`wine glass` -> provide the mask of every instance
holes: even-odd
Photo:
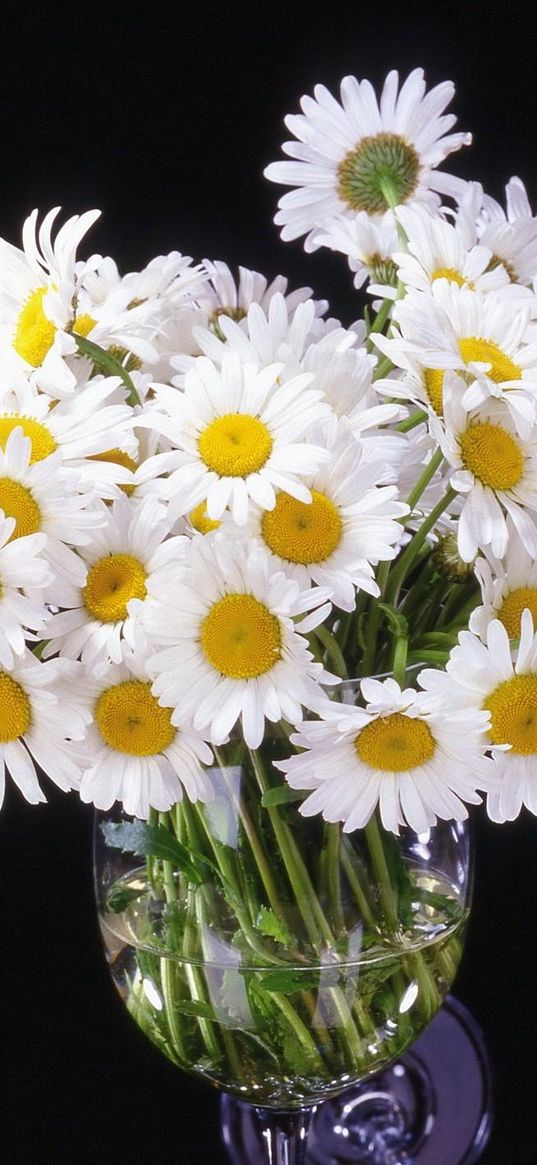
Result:
[[[393,1063],[416,1040],[436,1014],[454,978],[459,963],[469,907],[471,881],[469,835],[465,823],[443,822],[421,835],[405,830],[400,837],[385,833],[375,816],[365,829],[349,834],[319,818],[302,817],[272,763],[282,747],[276,736],[253,755],[237,742],[221,750],[211,774],[217,796],[205,806],[186,798],[167,813],[153,813],[148,822],[131,820],[118,811],[96,815],[95,864],[98,910],[107,958],[115,985],[136,1024],[171,1061],[250,1106],[267,1162],[277,1165],[299,1165],[305,1161],[309,1124],[317,1105]]]

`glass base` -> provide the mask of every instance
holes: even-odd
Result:
[[[450,995],[435,1018],[414,1045],[394,1064],[319,1106],[314,1116],[308,1143],[307,1165],[430,1165],[441,1161],[443,1165],[471,1165],[479,1159],[489,1138],[492,1119],[492,1093],[490,1067],[482,1034],[472,1017],[459,1001]],[[223,1139],[231,1165],[264,1165],[266,1159],[253,1106],[223,1093],[221,1105]]]

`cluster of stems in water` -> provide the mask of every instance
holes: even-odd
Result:
[[[453,979],[461,950],[456,932],[465,912],[453,892],[431,892],[401,857],[398,840],[384,833],[374,816],[359,839],[344,834],[339,826],[319,821],[312,837],[312,823],[298,818],[296,804],[277,803],[282,791],[281,777],[271,765],[268,745],[255,753],[239,743],[225,747],[219,756],[221,779],[226,786],[219,801],[235,821],[233,845],[215,818],[219,808],[191,804],[186,798],[169,813],[153,815],[147,834],[158,842],[147,858],[148,878],[157,902],[164,901],[158,934],[140,935],[136,977],[131,981],[129,1006],[138,1023],[174,1061],[264,1103],[291,1105],[338,1090],[343,1079],[358,1079],[400,1053],[433,1016]],[[415,916],[433,913],[443,932],[439,943],[416,942]],[[156,856],[166,833],[188,857],[188,869],[178,857]],[[150,979],[162,998],[161,1007],[152,1013],[143,987]],[[417,993],[411,1009],[400,1006],[411,984]],[[275,740],[271,750],[277,754],[283,742]],[[302,844],[300,825],[310,842]]]

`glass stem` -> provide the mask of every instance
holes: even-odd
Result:
[[[256,1108],[255,1112],[265,1148],[265,1165],[306,1165],[308,1135],[315,1106],[309,1108],[290,1111],[281,1111],[263,1108]]]

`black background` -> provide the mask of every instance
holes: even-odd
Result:
[[[280,156],[283,114],[296,110],[299,96],[321,80],[333,90],[348,71],[379,83],[389,68],[424,66],[430,84],[451,77],[457,84],[455,107],[461,128],[475,131],[475,147],[451,160],[454,172],[481,180],[496,197],[511,174],[522,176],[537,206],[535,38],[530,28],[530,4],[455,3],[446,9],[426,3],[296,3],[154,4],[150,7],[88,2],[84,5],[3,8],[1,25],[0,110],[0,234],[17,243],[23,218],[35,206],[62,205],[69,214],[100,205],[104,215],[92,234],[91,249],[114,254],[123,270],[138,269],[155,254],[174,249],[288,275],[293,286],[310,284],[347,324],[360,313],[343,258],[323,252],[307,257],[299,244],[283,245],[272,223],[277,189],[262,178],[263,166]],[[0,1159],[10,1163],[87,1162],[221,1164],[217,1094],[171,1067],[137,1031],[114,994],[101,953],[91,894],[91,811],[51,790],[49,805],[31,808],[10,790],[0,817],[1,911],[0,1034]],[[496,1083],[496,1120],[483,1165],[535,1165],[537,1161],[536,1079],[537,1019],[537,821],[526,815],[511,826],[493,827],[480,811],[474,815],[477,862],[475,904],[456,992],[478,1018],[488,1041]]]

